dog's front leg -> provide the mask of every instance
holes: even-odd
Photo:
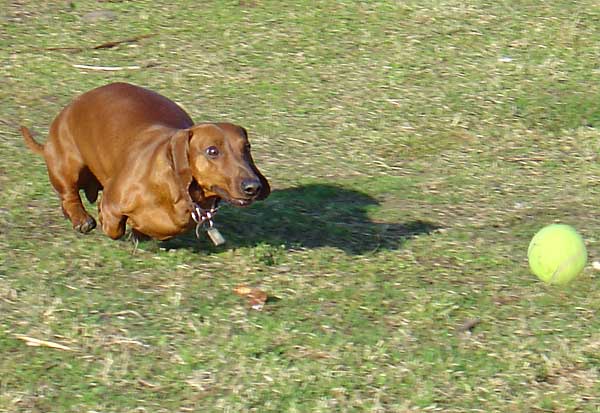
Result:
[[[105,188],[101,201],[98,205],[98,216],[103,232],[112,239],[119,239],[125,234],[126,228],[127,216],[123,215],[120,204],[111,201],[111,194],[109,188]]]

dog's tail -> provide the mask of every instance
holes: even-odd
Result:
[[[43,155],[44,151],[44,145],[41,144],[35,141],[30,132],[29,129],[24,126],[21,126],[20,130],[26,144],[29,148],[30,150],[39,155]]]

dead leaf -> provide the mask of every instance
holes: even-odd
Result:
[[[498,305],[505,305],[520,300],[520,297],[513,295],[504,295],[502,296],[494,296],[493,299],[494,303]]]
[[[251,288],[244,285],[239,285],[233,289],[234,293],[242,297],[245,297],[249,295],[252,290]]]
[[[472,318],[474,319],[469,319],[465,320],[462,324],[456,327],[456,331],[459,333],[472,333],[473,329],[479,324],[481,323],[481,319],[477,318]]]
[[[267,293],[260,289],[255,287],[250,287],[243,285],[241,285],[234,288],[233,291],[238,295],[247,299],[248,304],[253,310],[261,311],[268,298]]]

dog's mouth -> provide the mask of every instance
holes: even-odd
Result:
[[[254,200],[245,199],[241,199],[231,198],[227,199],[223,198],[224,201],[232,205],[239,207],[245,207],[250,205],[253,201]]]
[[[239,207],[244,207],[248,206],[254,202],[255,198],[239,198],[231,197],[226,191],[219,187],[213,186],[210,191],[215,193],[225,202],[234,206]]]
[[[210,187],[209,191],[217,195],[220,199],[229,204],[238,207],[247,207],[255,201],[256,197],[246,198],[238,198],[230,196],[227,191],[215,185]],[[190,197],[198,204],[204,206],[212,199],[214,199],[214,195],[207,198],[205,192],[194,178],[189,189]]]

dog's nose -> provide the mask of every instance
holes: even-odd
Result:
[[[259,180],[257,179],[244,179],[241,184],[241,188],[244,194],[248,195],[249,196],[254,196],[259,192],[261,188],[261,184]]]

